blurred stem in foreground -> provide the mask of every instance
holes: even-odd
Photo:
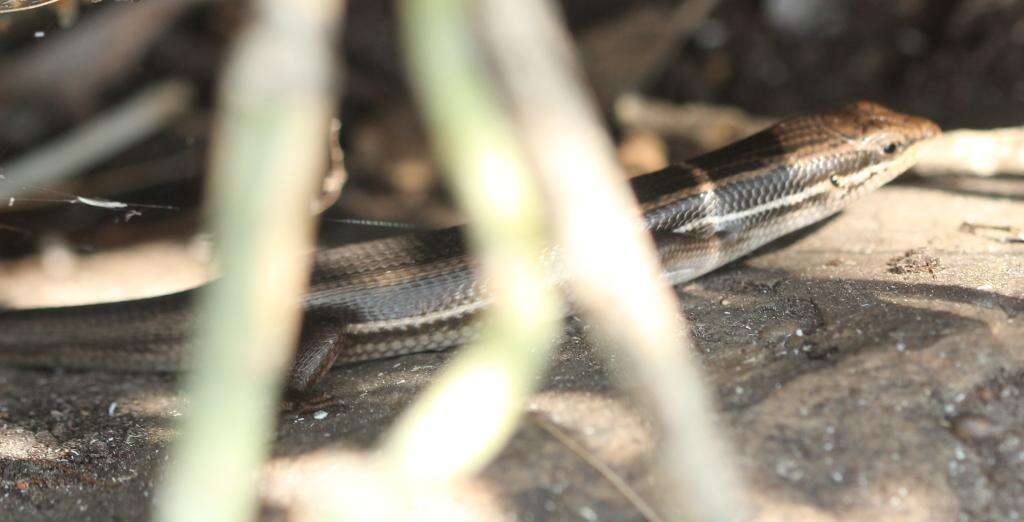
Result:
[[[300,317],[299,298],[305,288],[313,242],[312,200],[327,164],[323,145],[334,100],[331,78],[333,32],[343,3],[332,0],[264,0],[255,2],[256,18],[239,40],[229,62],[222,87],[211,167],[212,218],[223,276],[203,295],[197,312],[200,321],[185,385],[190,403],[157,506],[158,521],[243,521],[256,516],[255,478],[267,451],[277,412],[282,379],[298,335]]]
[[[481,31],[519,124],[520,135],[540,176],[548,201],[555,201],[551,216],[576,306],[594,323],[608,348],[617,354],[621,375],[653,416],[661,435],[658,464],[661,476],[663,515],[671,520],[732,521],[743,519],[743,499],[723,434],[715,429],[712,404],[690,345],[679,304],[662,275],[651,237],[640,227],[640,215],[601,119],[582,89],[568,34],[558,19],[553,4],[544,0],[480,0]]]
[[[545,368],[552,345],[562,326],[558,297],[539,261],[547,241],[544,233],[540,195],[506,115],[502,113],[474,48],[470,14],[478,3],[468,0],[405,0],[401,5],[402,33],[411,73],[441,158],[447,165],[455,196],[467,215],[471,245],[481,261],[481,268],[493,305],[485,314],[480,341],[462,349],[435,383],[401,418],[384,443],[378,459],[409,484],[428,484],[464,477],[480,469],[504,446]]]

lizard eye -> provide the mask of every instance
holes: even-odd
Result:
[[[882,150],[884,154],[890,155],[896,153],[899,148],[899,144],[895,142],[889,142],[883,146]]]

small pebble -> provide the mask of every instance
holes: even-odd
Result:
[[[581,517],[588,521],[594,521],[598,520],[597,514],[593,509],[588,506],[584,506],[579,509],[579,513]]]
[[[52,433],[46,430],[41,430],[35,434],[35,439],[40,443],[49,446],[54,446],[58,444],[57,440]]]
[[[50,431],[55,437],[64,438],[67,434],[67,428],[64,424],[56,423],[51,427]]]

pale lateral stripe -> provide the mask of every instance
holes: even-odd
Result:
[[[834,185],[827,178],[822,181],[797,193],[745,209],[727,214],[706,216],[672,230],[677,233],[685,233],[702,226],[715,225],[744,218],[764,212],[787,206],[794,206],[808,199],[833,189]],[[856,180],[866,179],[875,174],[885,170],[889,167],[889,162],[875,165],[851,175]]]
[[[796,205],[812,197],[830,190],[831,182],[826,179],[800,192],[745,209],[727,214],[708,216],[694,221],[673,230],[677,233],[684,233],[702,226],[715,225],[744,218],[777,208]]]
[[[447,309],[440,310],[419,316],[357,323],[345,326],[345,332],[351,334],[370,334],[378,332],[420,326],[469,314],[484,308],[490,303],[488,299],[480,299],[475,301]]]
[[[450,309],[440,310],[416,317],[402,318],[365,322],[348,325],[345,329],[348,334],[365,334],[404,328],[416,327],[470,314],[486,307],[490,301],[486,299],[480,299]],[[704,225],[715,225],[744,218],[778,208],[797,205],[806,200],[835,188],[830,180],[826,179],[800,192],[743,210],[724,215],[710,215],[675,229],[675,233],[684,233]],[[846,177],[849,182],[861,182],[876,174],[889,168],[891,162],[874,165]],[[678,272],[693,271],[682,280],[688,280],[696,277],[721,265],[718,259],[713,259],[703,267],[688,267],[679,269]],[[715,189],[701,192],[700,197],[705,198],[713,209],[719,207],[719,196]],[[682,274],[669,272],[668,277],[674,282]],[[714,257],[722,256],[729,257],[729,252],[713,252]]]

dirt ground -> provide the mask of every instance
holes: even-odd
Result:
[[[1002,243],[964,229],[964,223],[1024,226],[1024,186],[1019,178],[908,178],[860,201],[837,217],[678,289],[709,384],[716,392],[722,426],[733,444],[757,520],[1017,520],[1024,509],[1024,243]],[[188,9],[150,2],[83,2],[81,20],[66,27],[50,12],[0,20],[0,161],[30,153],[65,131],[89,122],[131,94],[164,78],[185,78],[198,90],[197,102],[181,120],[54,191],[36,193],[43,205],[0,206],[0,307],[26,307],[121,299],[189,287],[207,277],[208,247],[199,239],[208,136],[224,54],[246,17],[242,2],[213,2]],[[562,0],[590,84],[620,142],[637,137],[614,116],[616,97],[633,88],[662,101],[719,103],[772,117],[830,108],[855,99],[871,99],[936,120],[945,128],[1020,125],[1024,118],[1024,4],[986,0],[725,0],[665,57],[651,52],[675,30],[668,22],[680,3],[655,0]],[[183,404],[171,375],[0,369],[0,521],[138,520],[146,518]],[[602,353],[586,340],[587,326],[574,320],[527,418],[506,450],[467,488],[476,503],[496,518],[523,520],[644,520],[642,513],[580,454],[604,463],[646,500],[653,500],[654,433],[621,389]],[[404,78],[392,2],[351,0],[343,42],[346,75],[341,110],[349,184],[327,217],[321,241],[365,232],[332,233],[330,219],[359,218],[439,226],[458,220],[446,197]],[[450,355],[423,354],[335,369],[324,388],[335,400],[320,413],[282,414],[263,481],[265,520],[282,520],[278,486],[332,453],[368,449]],[[68,204],[77,194],[164,206],[138,215]],[[661,136],[653,161],[680,160],[697,151],[703,139]],[[119,52],[74,53],[91,45],[89,34],[121,34],[124,26],[136,28],[135,37],[110,39]],[[84,34],[83,42],[34,54],[54,39]],[[129,22],[85,23],[119,11],[134,12]],[[40,64],[58,68],[59,78],[35,72]],[[575,451],[551,429],[583,446]]]
[[[678,289],[710,383],[716,389],[722,420],[740,460],[756,515],[763,520],[898,520],[1017,519],[1024,511],[1024,245],[999,243],[961,230],[964,221],[999,225],[1024,214],[1024,190],[1013,180],[920,181],[887,187],[817,228]],[[174,423],[182,408],[171,376],[4,369],[0,369],[0,518],[7,520],[134,520],[146,514]],[[646,497],[652,493],[652,433],[614,383],[600,352],[584,341],[586,327],[577,323],[561,348],[541,392],[531,403],[531,416],[496,462],[490,465],[476,485],[494,510],[520,520],[643,520],[635,507],[595,470],[542,427],[554,423]],[[429,353],[333,370],[326,387],[337,401],[324,409],[328,416],[284,415],[279,422],[270,470],[307,458],[319,449],[369,447],[449,355]],[[10,277],[30,277],[32,271],[21,265]],[[110,262],[132,264],[130,251]]]

